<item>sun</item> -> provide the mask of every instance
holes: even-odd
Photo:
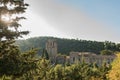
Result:
[[[9,15],[2,15],[1,19],[6,22],[10,22],[11,18],[11,16]]]

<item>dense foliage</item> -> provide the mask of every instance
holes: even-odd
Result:
[[[15,39],[16,39],[23,36],[24,35],[26,35],[30,32],[26,31],[22,31],[18,28],[22,25],[18,23],[20,22],[19,21],[23,19],[25,19],[25,17],[19,15],[25,12],[27,8],[28,4],[27,4],[22,0],[0,0],[0,78],[2,77],[3,80],[4,80],[5,76],[11,76],[12,78],[10,79],[15,80],[16,80],[17,77],[20,77],[27,74],[29,72],[35,68],[37,68],[34,66],[36,66],[35,62],[36,60],[34,56],[35,56],[36,50],[33,49],[27,52],[24,52],[22,55],[18,47],[14,45],[15,41]]]
[[[23,76],[17,78],[14,80],[107,80],[107,76],[105,76],[109,73],[108,72],[111,68],[112,67],[105,65],[107,64],[100,65],[102,66],[97,66],[96,63],[92,64],[88,64],[84,62],[80,63],[73,64],[69,65],[63,65],[59,64],[55,65],[50,64],[49,60],[47,60],[44,58],[40,59],[39,61],[37,61],[36,65],[37,67],[23,75]],[[11,73],[11,76],[5,76],[1,77],[6,79],[9,78],[10,80],[13,78],[11,77],[12,75]]]
[[[119,80],[120,78],[120,53],[118,53],[117,56],[117,58],[113,61],[112,66],[112,68],[109,72],[107,76],[108,76],[109,80]]]
[[[115,51],[120,51],[120,44],[116,44],[112,42],[107,41],[103,42],[94,41],[80,40],[70,39],[66,39],[62,38],[64,39],[59,38],[49,37],[37,37],[28,39],[24,40],[21,40],[17,41],[17,43],[22,51],[24,51],[28,50],[32,47],[40,49],[45,48],[45,43],[46,43],[48,39],[55,39],[57,41],[58,47],[58,53],[67,54],[69,54],[70,51],[78,51],[83,52],[81,51],[86,52],[93,52],[98,54],[103,50],[109,50],[114,52]],[[40,51],[39,52],[40,54]]]
[[[24,13],[27,8],[28,4],[24,3],[24,1],[22,0],[0,0],[0,31],[1,29],[0,34],[0,38],[1,40],[4,39],[8,40],[15,39],[19,37],[22,37],[22,35],[26,35],[30,32],[26,31],[22,31],[18,28],[22,25],[18,22],[21,20],[26,18],[22,16],[20,16],[18,15]]]
[[[100,52],[102,56],[103,55],[113,55],[113,51],[109,50],[105,50],[107,49],[103,50]]]

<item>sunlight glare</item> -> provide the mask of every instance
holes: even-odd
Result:
[[[11,16],[9,15],[2,15],[2,20],[6,22],[10,22],[11,18]]]

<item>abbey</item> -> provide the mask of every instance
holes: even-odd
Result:
[[[57,47],[58,46],[56,40],[50,39],[46,42],[46,49],[48,53],[50,61],[53,63],[57,63],[61,64],[66,63],[66,62],[71,64],[83,61],[83,60],[87,63],[94,63],[95,62],[99,65],[100,65],[104,62],[108,63],[109,64],[114,60],[116,56],[114,55],[98,55],[94,53],[88,52],[73,52],[75,51],[70,52],[69,56],[62,55],[58,54]]]

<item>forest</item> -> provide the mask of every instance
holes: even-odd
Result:
[[[73,39],[60,38],[52,37],[33,37],[35,38],[31,38],[24,40],[17,40],[16,42],[16,46],[17,44],[22,52],[23,52],[28,50],[32,48],[37,48],[39,50],[38,53],[39,54],[41,54],[42,49],[45,48],[45,45],[48,39],[52,39],[56,40],[58,47],[58,53],[62,54],[69,55],[69,52],[73,51],[84,52],[92,52],[98,54],[102,53],[100,52],[104,50],[109,50],[113,52],[118,51],[120,51],[120,44],[115,43],[110,41],[98,42],[100,41],[83,40]]]

